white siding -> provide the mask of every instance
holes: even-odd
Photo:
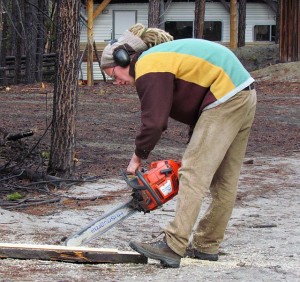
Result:
[[[105,42],[110,41],[111,37],[113,21],[113,10],[137,10],[137,22],[144,24],[146,27],[148,23],[148,3],[140,4],[131,4],[125,3],[127,4],[112,4],[108,5],[106,9],[109,13],[101,14],[95,19],[94,24],[94,40],[97,42]],[[94,80],[101,80],[103,79],[98,63],[94,61],[93,66],[94,76]],[[80,38],[81,43],[87,43],[87,30],[84,25],[81,32],[81,40]],[[83,79],[86,79],[87,65],[84,61],[81,66],[82,71],[83,75]]]
[[[126,4],[112,4],[107,6],[108,13],[102,14],[97,17],[94,23],[94,38],[96,42],[103,42],[111,39],[113,16],[113,10],[137,10],[137,22],[147,25],[148,23],[148,3],[136,4]],[[265,4],[261,3],[247,3],[246,28],[246,42],[253,42],[253,34],[254,26],[263,24],[268,25],[274,25],[276,24],[274,12]],[[205,21],[222,21],[222,42],[229,42],[230,38],[230,16],[221,3],[216,3],[206,2]],[[194,21],[194,2],[189,2],[185,3],[175,2],[170,5],[169,9],[165,12],[164,19],[166,21],[178,20],[187,21]],[[83,26],[81,34],[81,42],[87,42],[87,36],[86,27]]]
[[[267,5],[260,3],[249,3],[248,5],[247,3],[246,24],[246,32],[245,36],[246,42],[253,42],[254,40],[254,26],[257,25],[276,25],[276,16],[274,12]]]
[[[222,21],[222,41],[226,42],[229,41],[230,16],[229,14],[221,3],[215,3],[208,2],[206,5],[205,17],[205,21]],[[183,3],[177,2],[171,4],[170,8],[166,12],[165,17],[165,21],[174,21],[178,20],[187,21],[194,21],[194,15],[195,7],[194,2]]]
[[[140,4],[130,4],[112,4],[108,5],[106,9],[109,13],[102,13],[95,19],[94,24],[94,41],[99,42],[109,41],[111,38],[112,29],[113,21],[113,10],[137,10],[137,22],[141,23],[147,26],[148,22],[148,3]],[[83,26],[81,33],[81,43],[87,42],[87,31],[86,26]]]
[[[94,22],[94,38],[96,42],[108,42],[111,38],[113,19],[113,10],[137,10],[137,22],[147,26],[148,22],[148,3],[125,3],[123,4],[111,4],[106,7],[107,13],[103,13],[97,17],[97,18]],[[260,3],[248,3],[247,6],[245,42],[253,42],[254,28],[255,25],[276,25],[275,13],[266,4]],[[206,2],[205,21],[222,21],[222,42],[227,44],[230,40],[230,15],[221,3],[216,3]],[[173,2],[164,15],[164,21],[176,21],[180,20],[185,21],[194,21],[194,2]],[[94,80],[103,79],[99,69],[98,63],[94,63]],[[83,43],[87,42],[87,33],[86,28],[84,25],[81,32],[81,42]],[[84,78],[86,80],[86,63],[82,63],[82,67]]]
[[[261,3],[247,3],[246,26],[245,42],[253,42],[253,34],[255,25],[275,25],[276,21],[274,12],[265,4]],[[222,42],[230,42],[230,15],[221,3],[215,3],[207,2],[206,5],[205,17],[205,21],[222,21]],[[172,3],[170,8],[166,12],[165,17],[165,21],[179,20],[186,21],[194,21],[194,2],[185,3],[175,2],[177,3]]]

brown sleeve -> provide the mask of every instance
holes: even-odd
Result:
[[[167,129],[169,115],[171,110],[173,98],[174,75],[170,73],[149,73],[140,77],[136,81],[136,87],[141,103],[141,124],[140,133],[136,136],[135,143],[136,147],[135,154],[142,159],[146,159],[151,151],[152,151],[159,140],[163,131]]]

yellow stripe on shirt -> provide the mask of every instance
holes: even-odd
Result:
[[[191,55],[175,53],[176,52],[159,52],[155,53],[151,53],[144,56],[136,63],[136,79],[148,73],[167,72],[174,74],[176,78],[200,85],[200,86],[209,88],[213,94],[217,99],[220,99],[235,88],[235,86],[222,68],[214,65],[206,60]]]

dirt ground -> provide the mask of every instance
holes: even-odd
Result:
[[[230,221],[222,247],[222,255],[218,262],[205,262],[184,258],[180,270],[162,269],[157,262],[150,260],[147,265],[129,264],[75,264],[48,261],[5,259],[0,260],[0,281],[79,281],[86,280],[127,281],[167,281],[198,281],[205,279],[224,281],[253,281],[253,277],[258,281],[300,281],[300,229],[299,225],[300,141],[300,62],[295,63],[279,64],[252,72],[256,82],[258,97],[258,107],[241,175],[236,207]],[[75,178],[79,180],[91,180],[75,185],[64,185],[59,188],[41,183],[33,183],[15,176],[0,174],[0,242],[47,244],[61,244],[64,237],[70,235],[92,220],[126,199],[130,193],[120,175],[120,169],[125,170],[134,149],[134,137],[140,125],[140,113],[138,97],[132,87],[117,87],[113,84],[100,82],[93,87],[80,86],[77,127],[77,159]],[[41,172],[45,172],[49,148],[50,132],[45,132],[51,118],[53,85],[14,86],[0,89],[0,168],[7,162],[18,163],[26,153],[32,152],[22,163]],[[171,201],[161,209],[148,215],[138,214],[118,226],[100,239],[92,242],[91,246],[114,248],[129,250],[128,241],[138,239],[152,239],[174,214],[176,201]],[[180,159],[186,145],[188,128],[170,119],[169,127],[146,163],[161,159]],[[5,133],[17,133],[34,129],[34,135],[17,142],[4,140]],[[23,198],[8,202],[7,196],[18,191]],[[203,213],[209,202],[209,195],[203,206]]]

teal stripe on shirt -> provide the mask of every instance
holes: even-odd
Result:
[[[246,81],[251,77],[250,75],[237,58],[231,50],[224,46],[220,44],[206,40],[198,39],[180,39],[160,44],[156,46],[151,48],[143,53],[140,57],[141,58],[146,55],[157,52],[174,52],[194,56],[205,60],[216,66],[217,66],[223,69],[231,79],[233,84],[237,87]]]

